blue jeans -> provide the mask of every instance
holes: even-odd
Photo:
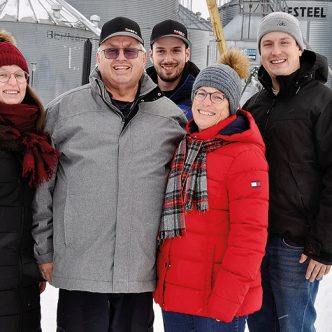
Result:
[[[316,331],[314,325],[316,314],[314,304],[318,290],[319,282],[317,280],[311,283],[305,279],[305,275],[309,260],[302,264],[299,263],[299,259],[303,251],[303,247],[280,238],[270,238],[267,243],[266,253],[262,263],[263,306],[261,310],[253,314],[248,317],[248,324],[250,332],[312,332]]]
[[[164,326],[165,332],[244,332],[247,316],[233,318],[235,319],[231,323],[226,323],[210,318],[179,313],[174,312],[162,311],[163,316]]]

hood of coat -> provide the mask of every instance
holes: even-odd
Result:
[[[280,91],[287,92],[287,94],[291,95],[298,92],[301,87],[310,81],[315,80],[320,81],[318,82],[326,83],[328,78],[328,65],[327,58],[324,56],[309,50],[305,49],[302,54],[300,61],[300,68],[293,73],[287,76],[278,76],[277,78],[280,84]],[[258,77],[260,82],[267,90],[271,90],[272,86],[272,82],[269,75],[262,65],[260,67],[258,73]]]
[[[199,132],[197,126],[193,120],[187,123],[186,131],[189,135],[198,139],[206,140],[214,138],[220,138],[230,143],[238,142],[257,145],[265,154],[265,145],[259,130],[251,114],[243,110],[238,110],[237,113],[229,117],[213,126]]]

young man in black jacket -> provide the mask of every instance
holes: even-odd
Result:
[[[259,70],[259,79],[263,86],[262,90],[251,98],[243,107],[252,113],[260,129],[266,145],[266,155],[269,165],[270,189],[269,222],[269,238],[262,266],[262,272],[264,296],[262,310],[248,318],[248,324],[251,332],[296,331],[310,332],[315,331],[314,324],[316,316],[314,305],[320,279],[330,271],[332,260],[332,91],[324,85],[328,75],[328,68],[326,58],[309,50],[304,50],[304,44],[298,20],[291,15],[281,12],[268,14],[262,21],[258,30],[258,46],[261,57],[261,66]]]
[[[146,70],[148,74],[163,92],[165,96],[169,98],[179,106],[184,112],[188,120],[192,118],[191,105],[191,92],[194,81],[199,72],[198,67],[190,61],[190,43],[188,39],[187,29],[184,25],[176,21],[170,20],[166,20],[155,25],[151,33],[150,42],[151,48],[149,54],[153,65]]]

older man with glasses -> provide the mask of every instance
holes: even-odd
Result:
[[[57,98],[48,106],[47,127],[54,144],[61,153],[56,176],[36,193],[34,219],[35,256],[46,279],[60,289],[57,316],[58,331],[75,332],[87,331],[92,332],[145,332],[153,330],[152,292],[155,287],[155,264],[156,244],[168,168],[176,146],[184,134],[185,116],[177,106],[165,97],[144,71],[146,56],[140,29],[137,23],[127,18],[117,17],[105,23],[101,31],[100,44],[96,57],[97,66],[91,75],[89,84],[70,91]]]

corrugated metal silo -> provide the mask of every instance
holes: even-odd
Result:
[[[220,16],[223,26],[226,26],[234,17],[240,13],[240,6],[239,1],[237,1],[233,0],[228,3],[225,4],[220,11]]]
[[[24,55],[29,65],[30,77],[30,82],[37,91],[44,103],[47,103],[60,94],[81,84],[84,42],[89,38],[95,38],[96,34],[87,28],[80,19],[62,6],[55,0],[27,2],[15,1],[8,2],[0,0],[0,20],[1,28],[10,32],[14,35],[17,41],[17,45]],[[94,31],[98,34],[98,29]]]
[[[107,21],[118,16],[124,16],[134,20],[140,25],[146,49],[149,50],[149,40],[152,27],[156,24],[166,19],[175,19],[179,6],[178,0],[157,1],[153,0],[93,0],[95,1],[87,0],[68,0],[67,2],[89,18],[93,14],[99,15],[101,19],[100,26]]]
[[[305,40],[308,44],[308,47],[317,52],[327,57],[330,68],[332,68],[332,0],[324,1],[300,1],[287,1],[288,11],[290,13],[299,19],[301,23],[301,27]],[[332,88],[332,77],[330,74],[328,84]]]
[[[210,64],[209,58],[211,58],[210,55],[209,43],[210,39],[213,39],[213,36],[210,37],[210,31],[207,31],[195,29],[190,29],[189,27],[188,32],[190,41],[193,46],[191,48],[191,61],[195,63],[201,69],[205,67],[209,64]]]
[[[149,42],[151,31],[154,25],[164,20],[169,19],[177,20],[185,25],[188,30],[189,38],[191,41],[191,59],[198,67],[202,68],[206,66],[207,62],[207,58],[211,27],[208,21],[195,15],[192,11],[179,4],[179,0],[170,0],[161,2],[153,0],[97,0],[93,1],[87,0],[67,0],[70,4],[84,14],[85,16],[89,17],[93,14],[98,14],[101,18],[100,26],[108,20],[118,16],[123,16],[128,17],[136,21],[140,25],[143,37],[145,41],[145,46],[148,51],[150,47]],[[151,65],[148,59],[147,66]]]
[[[291,14],[299,20],[304,39],[308,48],[321,54],[327,57],[330,70],[327,86],[332,87],[332,78],[331,74],[332,62],[332,0],[320,1],[311,0],[311,1],[302,0],[284,1],[273,1],[245,0],[237,1],[233,0],[229,4],[222,6],[221,13],[227,17],[232,17],[236,3],[241,10],[224,28],[225,38],[232,46],[236,45],[251,53],[253,64],[259,64],[259,56],[257,46],[257,28],[263,16],[272,11],[278,11],[282,10]]]
[[[211,26],[209,22],[200,16],[200,13],[194,13],[190,10],[180,4],[176,19],[177,20],[186,26],[188,31],[188,37],[191,43],[191,61],[195,63],[201,69],[205,67],[209,62],[210,55],[209,44],[210,40],[213,39]]]

